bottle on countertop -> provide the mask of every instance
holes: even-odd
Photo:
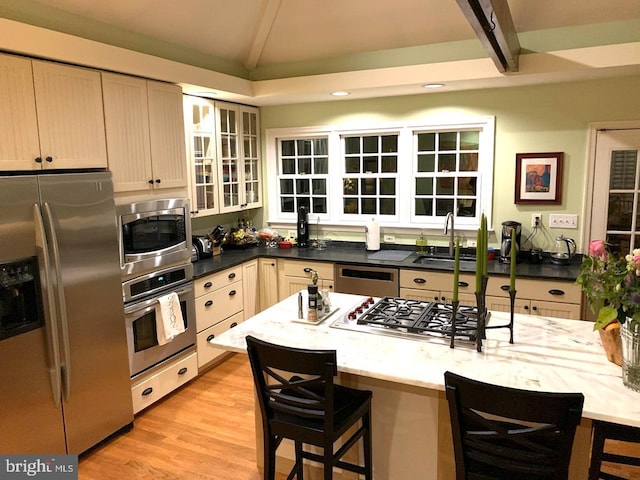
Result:
[[[318,287],[316,284],[308,285],[308,311],[307,320],[310,322],[317,322],[318,318],[318,314],[317,310],[318,304]]]

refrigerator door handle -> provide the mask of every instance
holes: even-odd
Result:
[[[41,210],[39,204],[34,204],[34,219],[36,235],[36,246],[40,250],[39,259],[43,279],[41,285],[43,293],[46,313],[45,314],[45,329],[47,340],[47,345],[49,352],[49,371],[54,404],[58,409],[61,405],[61,385],[60,354],[59,350],[57,318],[51,280],[50,257]]]
[[[43,205],[45,217],[45,225],[48,226],[48,235],[51,245],[51,256],[55,270],[57,299],[59,308],[62,352],[60,365],[60,369],[62,377],[62,391],[64,400],[68,402],[70,394],[70,353],[68,323],[66,304],[61,268],[60,255],[56,232],[53,221],[53,216],[49,205],[46,201]]]

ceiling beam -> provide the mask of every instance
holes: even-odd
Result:
[[[282,0],[266,0],[265,6],[257,26],[253,40],[251,49],[244,64],[245,68],[250,71],[254,69],[257,65],[272,27],[275,21]]]
[[[519,67],[520,44],[513,23],[508,5],[507,0],[456,0],[479,39],[500,72],[517,72]]]

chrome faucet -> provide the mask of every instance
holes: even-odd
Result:
[[[449,256],[453,257],[454,253],[454,234],[455,236],[454,227],[454,215],[452,212],[448,212],[445,219],[444,232],[446,236],[449,231],[449,220],[451,224],[450,232],[449,249]]]

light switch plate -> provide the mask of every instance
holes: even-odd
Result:
[[[578,214],[549,214],[549,227],[553,228],[578,229]]]

